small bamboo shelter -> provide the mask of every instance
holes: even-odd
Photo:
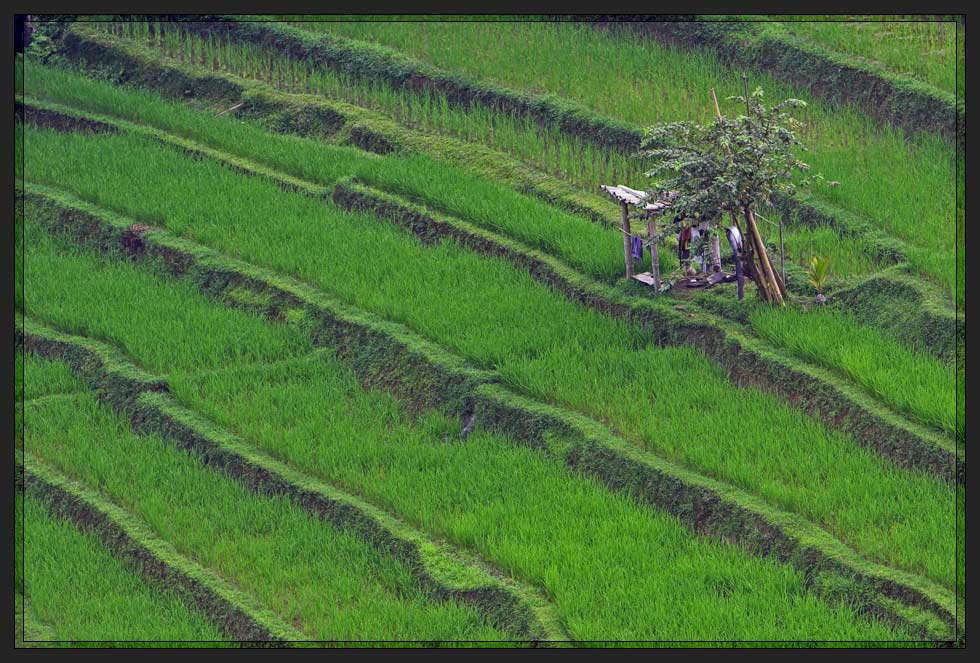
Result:
[[[621,211],[621,231],[624,236],[624,258],[627,278],[636,280],[654,288],[659,293],[661,289],[659,262],[657,218],[667,211],[678,194],[672,191],[659,198],[653,198],[651,193],[637,190],[621,185],[600,185],[601,189],[619,203]],[[742,274],[740,254],[744,247],[739,232],[735,226],[726,230],[733,250],[733,256],[736,266],[736,274],[729,274],[721,271],[720,250],[717,237],[713,238],[711,249],[711,262],[714,273],[707,276],[686,278],[682,280],[681,285],[692,288],[711,287],[720,283],[735,281],[739,282],[739,299],[742,299]],[[642,243],[649,248],[651,267],[649,272],[635,273],[634,257],[632,247],[634,237],[630,224],[630,218],[641,218],[647,220],[647,239]],[[630,206],[638,208],[639,212],[630,215],[629,210]]]
[[[659,292],[661,286],[660,281],[656,218],[669,207],[669,194],[667,199],[650,200],[651,194],[621,185],[600,185],[601,189],[620,204],[621,212],[621,231],[624,235],[624,253],[627,278],[631,278],[654,287]],[[651,258],[651,268],[650,272],[634,273],[634,262],[632,248],[633,235],[629,221],[630,217],[629,210],[630,205],[641,210],[632,218],[645,218],[647,222],[647,239],[643,244],[648,247]]]

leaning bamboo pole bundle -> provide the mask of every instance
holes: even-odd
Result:
[[[753,269],[755,280],[765,300],[783,305],[786,294],[785,286],[777,277],[769,259],[752,211],[749,207],[744,207],[743,214],[745,219],[749,245],[752,249]],[[714,88],[711,88],[710,92],[714,105],[717,119],[722,122],[722,117]],[[726,146],[727,155],[731,158],[731,148]],[[737,215],[733,213],[731,218],[735,219]]]
[[[747,206],[744,211],[747,227],[755,245],[757,259],[762,269],[760,276],[767,280],[768,289],[774,297],[768,301],[784,304],[785,286],[780,282],[772,265],[755,221],[754,212]]]

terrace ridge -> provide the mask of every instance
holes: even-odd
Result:
[[[283,310],[301,311],[288,319],[304,321],[317,344],[338,346],[338,355],[366,385],[375,384],[407,402],[409,408],[437,409],[455,416],[471,413],[479,426],[502,433],[645,503],[677,516],[700,534],[737,543],[753,554],[775,557],[807,573],[814,592],[858,605],[861,610],[943,639],[956,627],[961,599],[930,580],[867,560],[817,526],[797,516],[774,509],[757,498],[725,484],[689,471],[625,442],[592,419],[522,397],[495,383],[495,375],[468,368],[463,360],[443,352],[432,354],[433,346],[400,326],[342,305],[297,282],[216,254],[208,249],[157,230],[147,230],[135,258],[150,261],[194,282],[204,293],[233,306],[241,306],[273,319],[284,319]],[[130,222],[43,187],[29,185],[26,195],[37,201],[37,220],[54,233],[66,232],[78,241],[94,237],[92,244],[104,251],[117,252]],[[254,288],[262,297],[258,307],[226,293],[230,289]],[[910,608],[933,625],[909,621]],[[93,225],[103,229],[99,234],[83,230]]]
[[[527,247],[518,242],[386,192],[346,180],[332,188],[332,201],[342,208],[367,212],[400,225],[429,243],[448,236],[481,254],[504,259],[527,271],[534,279],[582,305],[651,330],[661,345],[697,345],[714,362],[724,367],[735,384],[750,384],[777,394],[792,406],[823,419],[826,424],[851,433],[858,442],[905,468],[923,469],[949,480],[963,481],[963,462],[955,442],[949,443],[940,433],[904,418],[861,389],[841,381],[828,370],[784,355],[761,339],[747,336],[745,330],[692,303],[686,306],[698,314],[695,319],[645,298],[624,296],[613,289],[578,272],[555,257]],[[245,174],[263,177],[286,189],[315,197],[331,195],[331,188],[280,173],[271,168],[215,150],[159,130],[41,102],[38,113],[32,109],[40,102],[24,99],[24,118],[45,121],[59,113],[79,114],[79,121],[117,127],[144,134],[197,156],[216,159]],[[71,121],[57,121],[59,127]]]
[[[642,129],[598,115],[564,99],[550,96],[534,97],[446,73],[390,49],[329,34],[314,38],[301,35],[298,30],[262,24],[223,20],[213,25],[183,22],[180,27],[191,32],[209,35],[211,30],[258,43],[282,38],[287,46],[295,42],[302,46],[299,52],[307,53],[309,47],[301,45],[321,39],[330,40],[330,56],[321,63],[332,67],[339,56],[333,52],[349,52],[342,72],[363,78],[380,77],[389,82],[412,89],[429,87],[446,93],[455,104],[465,108],[472,104],[508,110],[533,119],[543,126],[556,126],[562,131],[598,146],[632,153],[638,149],[643,136]],[[124,69],[124,83],[148,86],[164,96],[180,99],[215,98],[230,104],[238,99],[227,95],[230,88],[262,90],[268,99],[280,100],[276,107],[293,98],[297,105],[342,105],[306,95],[297,95],[280,91],[264,83],[224,73],[212,72],[196,65],[160,62],[164,57],[137,44],[110,40],[92,28],[73,24],[62,41],[64,53],[70,60],[109,66],[113,70]],[[904,240],[885,233],[858,214],[826,202],[777,195],[773,204],[784,213],[795,212],[801,224],[808,227],[828,225],[843,235],[862,236],[878,258],[901,262],[910,251]],[[567,185],[535,181],[539,176],[525,166],[524,185],[508,176],[508,184],[573,212],[610,226],[616,210],[598,196],[576,191],[569,194]],[[425,138],[412,140],[413,133],[378,113],[360,110],[366,118],[358,121],[363,125],[370,124],[375,135],[394,138],[393,144],[425,150]],[[221,80],[211,89],[212,81]]]
[[[259,451],[174,401],[163,378],[146,384],[125,378],[142,371],[116,349],[92,339],[64,334],[31,319],[23,319],[24,332],[17,335],[26,351],[65,362],[97,392],[100,398],[120,414],[127,417],[138,434],[160,433],[182,450],[195,452],[203,464],[228,474],[259,494],[287,496],[311,514],[336,527],[352,530],[382,553],[407,563],[420,588],[441,601],[453,600],[471,604],[490,621],[530,642],[560,642],[569,639],[547,599],[536,590],[515,581],[470,554],[460,552],[443,543],[436,542],[377,507],[311,477]]]
[[[285,644],[293,640],[304,640],[305,636],[283,622],[266,608],[259,607],[253,599],[240,590],[232,588],[222,579],[179,554],[171,545],[155,536],[140,520],[86,487],[63,475],[29,453],[23,453],[23,483],[27,494],[43,501],[52,515],[68,520],[84,533],[93,532],[115,557],[134,566],[152,585],[175,592],[188,605],[197,609],[233,640],[244,642],[263,642]]]

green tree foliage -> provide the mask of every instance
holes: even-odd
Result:
[[[713,230],[724,212],[745,216],[749,234],[749,253],[757,252],[756,282],[771,293],[784,290],[781,283],[765,284],[765,247],[753,240],[756,231],[753,213],[759,206],[769,204],[777,193],[793,195],[799,186],[808,186],[813,180],[823,180],[821,175],[811,175],[809,165],[796,156],[807,148],[797,136],[802,124],[788,111],[807,105],[803,100],[789,98],[768,108],[763,102],[763,89],[759,86],[751,95],[728,97],[746,108],[746,113],[733,118],[718,114],[714,122],[704,125],[689,121],[664,123],[646,128],[640,155],[656,164],[646,175],[656,180],[658,190],[678,192],[671,205],[674,213],[698,221],[708,221]],[[782,300],[778,295],[766,299]]]
[[[738,211],[770,203],[775,193],[794,194],[798,186],[808,186],[812,180],[823,179],[821,175],[809,175],[810,166],[798,158],[796,150],[807,151],[797,135],[802,126],[786,109],[807,106],[805,101],[790,98],[768,108],[763,103],[763,90],[758,86],[747,101],[742,95],[728,98],[747,106],[748,113],[731,119],[722,115],[706,126],[689,121],[665,123],[646,128],[641,155],[657,163],[646,175],[658,180],[658,188],[680,192],[673,205],[677,212],[689,217],[710,219],[718,216],[718,209]],[[795,183],[794,173],[803,175]]]

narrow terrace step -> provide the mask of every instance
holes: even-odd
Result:
[[[41,500],[47,505],[52,514],[73,522],[79,530],[96,534],[114,556],[134,566],[150,583],[167,591],[174,591],[185,603],[208,617],[231,639],[243,642],[266,642],[283,644],[308,639],[303,634],[288,626],[268,610],[257,605],[255,600],[175,551],[172,546],[156,537],[139,520],[89,489],[69,479],[30,454],[26,452],[23,456],[23,483],[28,494]]]

